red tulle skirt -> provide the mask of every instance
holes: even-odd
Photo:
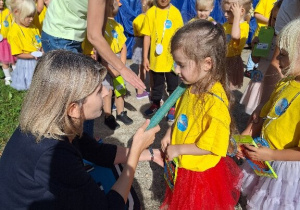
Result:
[[[164,201],[160,208],[162,209],[175,210],[196,210],[200,209],[207,210],[222,210],[233,209],[239,200],[240,194],[241,181],[243,176],[241,171],[234,161],[230,157],[221,158],[220,162],[214,167],[203,172],[198,172],[187,170],[183,168],[178,168],[177,177],[173,193],[168,186],[167,188]]]

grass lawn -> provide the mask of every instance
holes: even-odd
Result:
[[[21,107],[26,91],[17,91],[10,87],[11,86],[6,86],[4,82],[4,75],[2,70],[0,67],[0,105],[0,157],[7,142],[17,126],[18,126],[18,119],[21,108]]]

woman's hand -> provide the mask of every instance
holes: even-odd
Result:
[[[274,160],[273,156],[274,150],[271,149],[267,147],[262,146],[258,148],[255,147],[250,145],[245,144],[244,147],[245,148],[244,151],[248,157],[254,160],[263,161],[267,161]]]
[[[155,138],[155,134],[160,130],[160,127],[158,125],[151,129],[146,131],[146,129],[150,122],[149,118],[148,120],[145,121],[145,122],[137,131],[133,138],[132,147],[131,145],[131,150],[133,150],[139,154],[140,155],[143,150],[147,148],[153,143]]]

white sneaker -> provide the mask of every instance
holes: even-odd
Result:
[[[5,78],[5,85],[10,85],[11,83],[10,78]]]

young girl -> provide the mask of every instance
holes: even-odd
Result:
[[[133,47],[133,52],[132,59],[133,63],[138,64],[139,77],[144,83],[146,76],[146,70],[144,69],[142,60],[143,54],[143,34],[140,33],[144,21],[145,15],[145,14],[149,8],[153,6],[153,0],[143,0],[141,1],[142,5],[142,9],[143,13],[137,16],[133,21],[133,28],[135,39],[135,44]],[[137,89],[137,93],[136,98],[139,99],[147,98],[149,96],[148,95],[147,91],[139,89]]]
[[[259,122],[250,124],[243,133],[254,136],[260,135],[269,143],[270,148],[265,147],[253,148],[255,147],[245,145],[247,155],[253,159],[264,161],[272,161],[271,165],[279,177],[275,179],[257,176],[246,162],[243,166],[243,171],[245,176],[243,182],[242,193],[247,196],[247,201],[248,209],[300,209],[299,193],[300,185],[300,147],[300,134],[299,130],[300,118],[300,69],[299,65],[300,53],[299,47],[300,43],[300,20],[299,18],[289,23],[279,34],[277,45],[280,50],[280,54],[277,58],[282,72],[286,77],[278,83],[269,100],[262,109]]]
[[[14,64],[16,60],[16,58],[15,57],[11,55],[11,49],[9,44],[7,41],[7,35],[12,22],[12,18],[8,8],[5,7],[4,2],[3,0],[0,0],[0,49],[0,63],[2,63],[2,67],[5,77],[5,85],[10,85],[11,77],[10,73],[9,64]]]
[[[224,13],[225,17],[227,20],[223,26],[225,30],[227,45],[227,49],[228,47],[226,58],[227,56],[226,63],[228,76],[230,84],[230,89],[233,90],[241,87],[243,83],[244,71],[243,62],[241,57],[241,53],[244,47],[248,37],[249,29],[249,25],[245,18],[249,11],[251,7],[251,0],[225,0],[222,2],[222,6]]]
[[[10,30],[7,38],[11,48],[12,55],[15,55],[18,59],[16,65],[16,69],[12,73],[12,81],[11,86],[18,90],[27,90],[30,86],[36,62],[37,57],[41,56],[41,43],[39,30],[32,24],[33,19],[36,12],[35,2],[31,0],[8,0],[6,3],[11,10],[13,14],[15,21]]]
[[[165,200],[162,205],[162,209],[233,209],[239,198],[239,185],[241,177],[241,173],[234,161],[226,156],[227,149],[229,141],[231,118],[229,112],[229,93],[225,68],[226,41],[222,26],[208,21],[200,20],[188,24],[178,30],[172,39],[171,44],[171,51],[177,65],[175,71],[179,76],[183,82],[189,86],[188,88],[178,101],[176,105],[175,121],[171,129],[170,127],[161,142],[162,150],[165,152],[166,158],[170,161],[177,156],[179,161],[177,176],[173,192],[167,187]]]
[[[256,57],[252,56],[253,61],[258,64],[257,70],[262,73],[261,74],[261,78],[257,80],[251,80],[248,85],[240,101],[240,103],[245,105],[245,112],[250,115],[251,115],[258,105],[260,104],[262,91],[262,85],[263,77],[266,76],[265,73],[270,63],[275,49],[276,43],[276,37],[274,36],[272,43],[271,49],[268,56],[265,58]],[[270,27],[274,28],[277,15],[278,12],[282,2],[282,0],[278,0],[275,4],[272,10],[271,9],[271,14],[269,20],[269,27]],[[258,38],[254,38],[252,43],[253,43],[257,42]]]
[[[210,14],[213,10],[214,6],[214,0],[196,0],[196,10],[197,14],[195,18],[191,19],[189,22],[196,20],[201,19],[207,20],[212,22],[215,21],[210,15]]]
[[[105,116],[105,120],[104,122],[110,129],[115,130],[121,126],[116,122],[116,119],[123,122],[124,124],[129,125],[133,123],[133,120],[127,116],[127,111],[124,111],[124,96],[126,92],[126,88],[123,79],[117,71],[111,66],[104,62],[103,62],[108,70],[108,73],[105,78],[102,84],[109,90],[109,94],[104,98],[104,104],[103,108]],[[125,42],[126,42],[126,37],[124,34],[124,30],[123,26],[114,20],[114,16],[118,14],[119,6],[117,0],[109,0],[107,6],[107,11],[108,19],[106,24],[105,33],[105,39],[109,44],[112,50],[121,60],[125,64],[126,62],[127,50]],[[115,99],[116,109],[117,113],[116,118],[112,115],[112,108],[111,104],[112,100],[113,90],[115,91]],[[120,94],[117,94],[118,86],[120,86],[123,91],[120,91]],[[113,85],[117,83],[118,85]]]

